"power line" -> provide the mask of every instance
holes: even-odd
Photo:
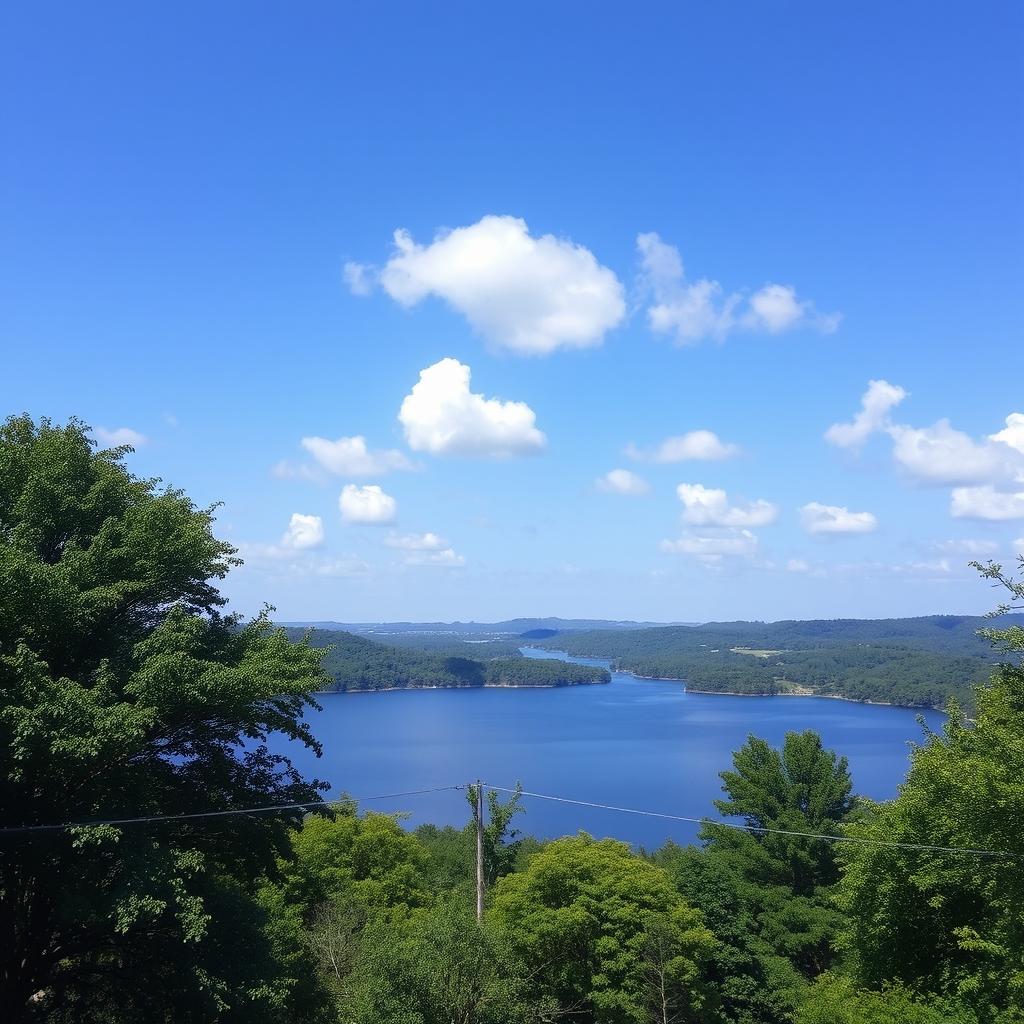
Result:
[[[705,817],[700,818],[619,806],[485,784],[485,788],[501,792],[550,801],[624,813],[703,825],[715,825],[742,831],[767,834],[774,834],[829,841],[855,843],[883,847],[924,851],[999,856],[1016,858],[1018,854],[1007,851],[906,843],[838,835],[813,833],[756,826],[716,820]]]
[[[589,808],[700,825],[714,825],[741,831],[760,834],[772,834],[834,842],[842,842],[888,848],[982,856],[996,856],[1016,858],[1020,855],[1008,851],[923,844],[904,843],[877,839],[772,828],[628,807],[480,783],[481,789]],[[353,797],[212,811],[124,818],[115,818],[55,824],[12,826],[0,828],[0,835],[46,832],[102,826],[120,826],[194,820],[204,820],[254,814],[301,810],[341,805],[349,802],[362,803],[468,789],[466,783],[363,797]]]
[[[212,811],[124,818],[116,818],[53,824],[12,826],[0,828],[0,835],[10,834],[53,831],[102,826],[118,826],[228,817],[253,814],[300,810],[346,804],[352,801],[359,803],[400,798],[440,792],[466,789],[465,785],[452,785],[363,797],[347,797],[330,800],[306,801],[289,804],[280,804]]]

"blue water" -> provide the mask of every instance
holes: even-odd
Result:
[[[334,795],[343,791],[361,797],[477,780],[511,788],[519,779],[526,790],[699,818],[715,814],[713,800],[721,795],[719,771],[731,767],[731,754],[752,733],[778,745],[788,730],[816,730],[827,745],[848,757],[857,792],[879,799],[891,798],[907,772],[909,741],[919,741],[923,733],[913,710],[810,697],[748,697],[688,693],[678,681],[650,681],[617,671],[609,684],[546,689],[450,689],[323,695],[323,711],[311,715],[312,728],[325,750],[320,760],[293,744],[281,744],[304,773],[331,782]],[[585,830],[596,836],[611,836],[651,848],[671,837],[681,843],[694,840],[697,826],[528,798],[519,827],[538,836],[549,837]],[[365,803],[365,809],[408,812],[408,823],[465,824],[469,813],[463,793],[447,792]],[[567,661],[608,667],[605,661],[557,655]],[[943,716],[930,710],[923,715],[933,729],[941,724]],[[527,656],[553,657],[552,652],[525,650]]]

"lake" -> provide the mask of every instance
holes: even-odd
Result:
[[[721,795],[719,771],[731,767],[731,755],[751,732],[777,746],[787,731],[813,729],[822,735],[825,745],[848,757],[856,791],[879,800],[893,797],[907,771],[909,743],[922,738],[917,711],[814,697],[757,697],[688,693],[679,681],[640,679],[629,673],[614,672],[610,684],[541,689],[445,689],[322,695],[322,712],[311,715],[312,728],[325,749],[321,760],[282,741],[277,748],[289,753],[303,772],[331,782],[333,796],[343,791],[361,797],[482,780],[493,785],[511,787],[520,780],[525,789],[558,796],[693,817],[715,815],[713,800]],[[694,840],[697,826],[527,798],[519,828],[543,838],[584,830],[596,836],[611,836],[651,848],[671,838],[683,843]],[[364,809],[408,812],[408,824],[465,825],[470,813],[462,792],[444,792],[366,803]],[[523,654],[607,667],[609,662],[525,649]],[[923,715],[930,727],[939,728],[944,715],[928,710]]]

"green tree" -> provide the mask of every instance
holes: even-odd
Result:
[[[819,736],[812,732],[788,733],[780,751],[754,736],[734,755],[734,770],[721,773],[727,798],[715,804],[724,815],[742,817],[746,830],[708,821],[701,832],[709,856],[718,860],[735,877],[738,892],[751,916],[756,934],[770,949],[789,960],[803,976],[813,977],[833,964],[839,917],[829,897],[840,875],[833,842],[792,833],[837,835],[854,807],[847,761],[824,748]]]
[[[485,885],[489,888],[502,876],[514,870],[521,845],[520,832],[511,825],[514,818],[525,811],[522,805],[522,785],[517,783],[514,793],[506,800],[502,800],[500,794],[491,788],[485,793],[486,810],[482,838],[484,877]],[[466,829],[471,834],[475,852],[475,825],[477,809],[478,787],[470,784],[465,795],[473,814],[473,821]]]
[[[849,978],[835,977],[826,974],[810,988],[795,1018],[796,1024],[981,1024],[978,1016],[966,1006],[941,998],[924,998],[901,986],[887,986],[883,991],[866,991],[857,989]]]
[[[708,980],[718,994],[722,1019],[738,1024],[785,1024],[791,1020],[798,993],[802,987],[801,976],[787,957],[782,955],[763,937],[755,914],[759,907],[757,886],[744,880],[728,862],[705,849],[668,843],[654,854],[653,861],[665,869],[685,900],[700,911],[718,943],[708,966]]]
[[[975,697],[975,718],[969,721],[953,701],[942,732],[927,732],[924,744],[914,749],[909,775],[896,800],[879,807],[868,821],[850,830],[859,838],[897,843],[990,850],[992,854],[952,853],[936,850],[851,845],[839,895],[845,915],[854,977],[866,987],[877,988],[889,981],[971,1003],[985,1021],[1002,1012],[1015,1020],[1024,1019],[1024,734],[1024,632],[1017,625],[987,633],[1005,659]],[[1013,600],[1024,599],[1024,585],[993,564],[980,567],[985,575],[1008,587]]]
[[[491,914],[526,966],[533,998],[550,1000],[571,1019],[607,1024],[632,1022],[702,1020],[709,1001],[703,971],[716,943],[700,917],[680,896],[663,870],[633,854],[625,844],[611,840],[596,841],[582,834],[552,842],[532,857],[524,870],[501,878],[494,889]]]
[[[198,508],[181,492],[132,475],[123,464],[127,447],[98,452],[81,422],[60,426],[22,416],[0,425],[0,734],[0,818],[10,827],[311,802],[321,787],[302,779],[286,758],[269,753],[265,740],[274,731],[318,750],[301,714],[323,682],[319,653],[273,629],[265,616],[246,624],[222,613],[224,601],[213,584],[238,563],[233,547],[213,536],[214,508]],[[260,879],[288,849],[288,829],[302,819],[300,809],[271,815],[11,834],[0,839],[0,1017],[9,1021],[39,1019],[109,1020],[112,1001],[121,1020],[185,1021],[279,1014],[280,1003],[270,968],[258,979],[251,972],[269,950],[254,895]],[[238,922],[238,934],[253,944],[243,957],[224,930],[227,921]]]
[[[424,878],[425,852],[416,835],[405,831],[394,816],[376,813],[357,815],[353,805],[330,817],[311,817],[292,836],[292,856],[282,865],[285,899],[288,904],[299,908],[307,921],[325,905],[356,906],[368,912],[424,906],[429,900],[428,887]]]

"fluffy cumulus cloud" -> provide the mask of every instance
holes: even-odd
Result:
[[[871,512],[851,512],[846,507],[825,505],[818,502],[810,502],[801,507],[800,512],[801,524],[806,531],[812,534],[862,534],[874,531],[878,525],[876,517]]]
[[[742,318],[743,326],[752,330],[775,334],[805,326],[809,326],[824,333],[832,333],[838,328],[841,318],[840,313],[817,314],[811,301],[798,300],[795,287],[769,283],[754,293],[748,301],[748,308]]]
[[[122,427],[111,429],[100,426],[94,428],[95,436],[102,447],[109,448],[127,445],[134,447],[139,447],[148,443],[148,437],[130,427]]]
[[[618,468],[610,471],[596,480],[595,484],[598,489],[604,492],[632,496],[637,496],[649,493],[650,489],[649,484],[643,478],[627,469]]]
[[[1024,470],[1024,459],[1013,447],[989,440],[976,442],[968,435],[953,428],[947,420],[941,420],[929,427],[916,428],[894,424],[888,431],[893,441],[893,459],[915,482],[932,485],[965,485],[1016,479]]]
[[[401,552],[405,565],[414,565],[460,567],[466,563],[464,557],[458,554],[437,534],[430,532],[420,534],[390,534],[384,542],[388,546]]]
[[[947,419],[942,419],[930,426],[918,427],[892,422],[889,412],[907,396],[905,389],[882,380],[872,380],[861,400],[861,410],[852,421],[833,424],[824,434],[828,441],[840,447],[858,448],[874,433],[884,433],[892,440],[892,458],[907,477],[919,484],[939,486],[963,486],[1024,480],[1024,414],[1013,413],[1006,417],[1004,430],[977,440],[953,427]]]
[[[749,557],[757,553],[758,543],[756,536],[748,529],[719,530],[710,534],[689,534],[677,539],[661,541],[661,549],[664,553],[693,556],[703,560],[716,561],[724,556],[739,557]]]
[[[860,447],[871,435],[889,426],[889,412],[907,397],[907,392],[901,387],[881,379],[869,381],[868,387],[861,400],[861,409],[851,422],[833,424],[825,433],[826,440],[835,445],[846,448]]]
[[[369,450],[364,436],[357,435],[333,440],[315,436],[302,438],[301,444],[322,468],[335,475],[351,477],[379,476],[393,470],[408,470],[413,468],[412,462],[401,452],[395,449]]]
[[[292,513],[288,527],[283,536],[281,542],[284,547],[293,550],[307,550],[320,546],[324,540],[324,531],[322,518],[318,516]]]
[[[339,507],[343,521],[354,524],[382,525],[391,523],[395,520],[397,512],[397,504],[394,498],[386,494],[379,485],[362,485],[348,484],[343,488],[339,497]]]
[[[1010,447],[1020,453],[1024,454],[1024,413],[1012,413],[1005,418],[1005,428],[989,436],[990,440]]]
[[[714,433],[708,430],[694,430],[682,435],[668,437],[651,450],[644,450],[631,443],[626,446],[626,454],[635,460],[659,463],[672,463],[684,461],[717,461],[732,458],[740,454],[740,448],[735,444],[724,442]]]
[[[969,487],[958,487],[953,489],[951,499],[951,515],[956,518],[964,518],[995,521],[1004,521],[1024,519],[1024,491],[1011,492],[998,490],[990,485]]]
[[[763,499],[743,504],[730,504],[726,490],[709,488],[699,484],[680,484],[677,488],[677,494],[683,505],[682,519],[687,525],[742,528],[763,526],[774,521],[779,511],[775,505]]]
[[[405,229],[394,232],[395,252],[380,271],[355,263],[346,264],[345,279],[355,294],[366,294],[374,277],[391,297],[404,306],[413,306],[430,295],[438,296],[462,314],[476,330],[495,347],[524,355],[545,355],[561,348],[584,348],[600,344],[606,332],[621,322],[626,312],[622,286],[613,271],[601,265],[589,250],[571,241],[550,235],[532,237],[524,220],[515,217],[489,215],[474,224],[438,235],[429,245],[418,244]]]
[[[446,358],[420,372],[420,379],[403,401],[399,414],[409,446],[414,450],[439,455],[457,455],[487,457],[505,457],[535,453],[546,445],[545,435],[535,426],[535,414],[526,403],[485,397],[470,391],[471,370],[453,358]]]
[[[649,325],[654,332],[672,335],[679,345],[692,344],[708,338],[722,340],[736,329],[773,334],[800,328],[810,328],[826,333],[835,332],[840,320],[840,313],[819,314],[811,301],[800,299],[792,286],[769,283],[747,297],[741,292],[726,293],[719,282],[707,279],[688,282],[678,248],[664,242],[656,232],[638,234],[637,245],[640,257],[642,286],[652,299],[647,311]]]

